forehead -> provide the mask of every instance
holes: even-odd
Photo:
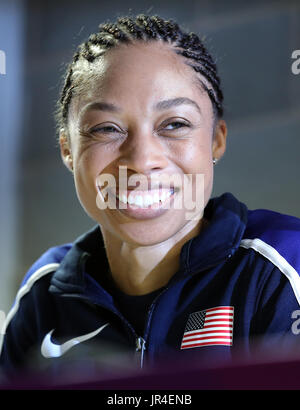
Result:
[[[159,100],[177,97],[198,98],[207,100],[209,96],[205,95],[195,72],[185,61],[184,57],[177,55],[171,45],[159,41],[145,42],[136,42],[132,44],[122,44],[110,50],[92,64],[85,63],[77,72],[81,80],[82,90],[75,102],[77,114],[90,102],[103,99],[117,105],[136,104],[144,106],[145,110]]]

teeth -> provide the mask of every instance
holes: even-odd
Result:
[[[160,198],[160,199],[163,203],[167,197],[167,195],[165,191],[163,191]]]
[[[120,200],[124,203],[126,204],[127,202],[127,196],[124,194],[122,194]]]
[[[143,203],[145,207],[146,207],[153,204],[154,201],[151,195],[146,195],[146,197],[144,199]]]
[[[143,199],[141,195],[137,195],[134,200],[134,204],[138,206],[143,207]]]
[[[127,203],[128,202],[130,204],[134,204],[134,200],[133,196],[129,195]],[[126,194],[125,196],[126,200],[127,200]],[[127,202],[123,201],[121,201],[125,203]]]
[[[153,202],[155,203],[159,203],[159,194],[157,193],[155,193],[152,198],[153,198]]]
[[[155,203],[157,204],[161,201],[162,203],[169,197],[173,194],[173,190],[171,190],[167,192],[163,190],[159,195],[158,191],[153,194],[148,193],[144,196],[130,193],[128,197],[125,193],[122,193],[120,197],[117,195],[120,201],[121,201],[125,204],[129,203],[139,207],[146,207],[150,206]]]

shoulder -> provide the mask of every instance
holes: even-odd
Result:
[[[59,246],[51,247],[40,256],[33,264],[29,269],[25,275],[21,283],[19,292],[22,295],[33,286],[33,284],[40,280],[42,278],[56,271],[60,265],[65,256],[72,247],[72,243],[68,243]]]
[[[245,234],[250,237],[259,236],[264,238],[274,243],[275,244],[284,240],[292,238],[300,242],[300,219],[296,217],[284,214],[269,210],[263,209],[259,209],[255,210],[248,210],[248,220],[246,229]]]
[[[51,281],[55,280],[54,275],[59,276],[55,279],[59,280],[63,279],[64,282],[70,285],[70,281],[78,282],[77,280],[76,273],[72,266],[77,264],[82,253],[90,250],[92,244],[96,248],[97,241],[99,238],[99,226],[95,226],[89,231],[83,234],[74,241],[56,246],[50,248],[39,257],[28,270],[24,277],[16,297],[16,304],[26,294],[35,289],[40,289],[44,286],[48,290]],[[66,270],[70,270],[69,275],[65,274]]]
[[[42,254],[30,268],[24,277],[16,296],[13,305],[8,313],[4,322],[2,325],[0,334],[5,335],[8,326],[21,310],[19,321],[20,326],[26,326],[23,319],[24,315],[24,312],[29,312],[31,318],[35,308],[33,302],[37,295],[28,299],[26,296],[33,292],[34,294],[34,289],[43,287],[47,289],[53,273],[57,270],[61,262],[72,246],[72,244],[65,244],[60,246],[52,247]],[[0,339],[0,354],[2,349],[2,344],[4,339]],[[44,293],[39,292],[42,299],[44,297]],[[28,302],[23,303],[24,299]]]
[[[59,246],[51,247],[38,258],[29,269],[23,279],[21,285],[21,289],[25,287],[30,287],[37,281],[46,275],[55,272],[59,266],[61,262],[72,246],[72,243],[68,243]]]
[[[26,295],[29,294],[36,284],[40,285],[45,284],[45,286],[50,286],[48,285],[53,273],[58,269],[62,260],[73,244],[66,244],[64,245],[58,246],[50,248],[45,252],[41,256],[30,268],[24,277],[16,296],[15,300],[11,309],[7,316],[7,325],[18,310],[21,302]]]
[[[268,210],[260,209],[248,211],[248,221],[240,246],[244,248],[251,249],[262,255],[276,267],[286,276],[290,283],[298,300],[300,301],[300,219],[295,217]]]
[[[265,246],[265,249],[274,250],[296,269],[300,272],[300,219],[295,217],[268,210],[259,209],[252,211],[248,211],[248,222],[243,236],[242,243],[244,246],[248,243],[251,247],[255,245]]]

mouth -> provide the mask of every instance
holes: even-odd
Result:
[[[147,191],[136,191],[138,190],[130,191],[126,191],[120,192],[116,196],[117,199],[123,203],[133,207],[140,208],[154,208],[161,206],[165,204],[168,198],[169,198],[174,194],[175,190],[174,188],[168,189],[159,189]]]
[[[179,190],[175,188],[165,189],[165,188],[146,191],[130,190],[118,192],[115,196],[111,193],[115,198],[117,210],[128,217],[136,219],[149,219],[157,217],[165,213],[170,209],[176,194]]]

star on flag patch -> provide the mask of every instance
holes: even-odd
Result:
[[[219,306],[190,314],[186,325],[181,345],[181,349],[186,349],[190,348],[214,345],[222,345],[231,346],[232,344],[233,325],[234,311],[234,307],[230,306]]]

